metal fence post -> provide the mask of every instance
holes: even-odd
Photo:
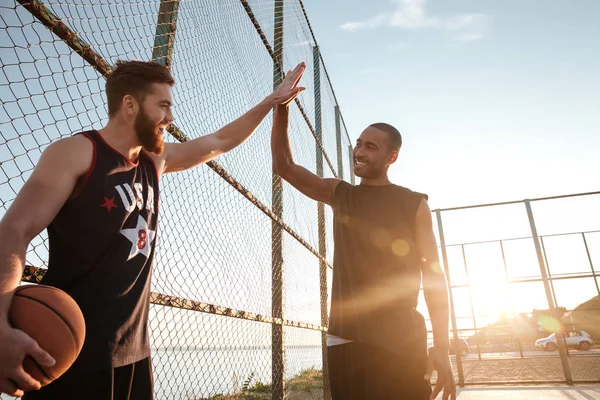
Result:
[[[507,289],[509,293],[508,294],[512,312],[513,320],[516,321],[516,317],[515,310],[514,301],[511,290],[510,281],[506,260],[504,248],[502,240],[499,241],[501,252],[505,273],[505,280]],[[516,337],[519,349],[521,359],[524,359],[523,349],[520,337]],[[513,335],[514,333],[514,323],[513,325]]]
[[[159,10],[153,49],[152,60],[163,65],[170,69],[172,63],[172,59],[175,37],[177,14],[179,4],[179,0],[161,0]]]
[[[453,332],[453,338],[456,346],[459,347],[459,340],[456,319],[451,283],[445,239],[442,221],[441,211],[439,209],[435,210],[437,219],[440,242],[444,267],[448,286],[449,296],[449,304],[452,328]],[[461,353],[457,353],[455,357],[456,360],[459,378],[458,386],[464,386],[464,377]]]
[[[558,308],[559,306],[556,295],[556,293],[553,282],[548,259],[545,247],[544,236],[539,237],[541,245],[543,257],[545,261],[546,266],[546,270],[554,303],[554,306]],[[566,354],[569,355],[569,350],[566,344],[566,339],[563,335],[562,337]]]
[[[327,300],[327,266],[323,259],[326,259],[326,242],[325,211],[323,202],[319,202],[317,219],[318,223],[319,249],[319,254],[324,257],[319,263],[321,314],[321,326],[327,326],[328,317]],[[318,142],[322,143],[322,120],[321,97],[320,68],[320,51],[318,46],[313,46],[313,53],[314,101],[315,119],[315,131]],[[321,336],[322,355],[323,395],[326,400],[331,398],[328,368],[327,339],[327,333],[322,331]],[[316,171],[318,176],[324,177],[323,164],[323,154],[318,143],[315,143],[316,159]],[[337,115],[336,113],[336,129],[337,127]]]
[[[539,237],[539,238],[541,246],[543,258],[545,261],[546,271],[548,278],[553,299],[555,307],[559,306],[556,295],[556,291],[555,291],[551,273],[548,259],[545,246],[544,238],[543,236]]]
[[[355,179],[354,170],[353,165],[354,167],[353,154],[353,149],[352,145],[349,145],[348,148],[349,160],[350,182],[353,186],[355,183]]]
[[[600,286],[599,286],[591,256],[586,238],[585,233],[582,233],[582,235],[586,252],[589,262],[593,277],[596,287],[599,298],[600,296]]]
[[[554,318],[560,322],[561,319],[557,312],[552,292],[546,271],[546,267],[534,218],[531,206],[530,200],[524,200],[525,204],[537,256],[540,269],[549,307]],[[557,343],[566,383],[570,385],[573,384],[570,368],[565,350],[564,341],[564,336],[561,328],[555,334],[557,338]]]
[[[341,180],[344,177],[343,170],[342,145],[340,113],[340,109],[338,105],[333,108],[335,108],[335,120],[336,134],[337,152],[337,156],[338,176]]]
[[[477,343],[476,343],[478,355],[478,358],[481,362],[481,356],[480,341],[477,335],[477,326],[475,316],[473,301],[471,286],[468,269],[467,264],[466,255],[464,245],[461,245],[461,247],[467,282],[467,285],[469,293],[470,309],[471,309],[473,325],[475,331],[475,335],[477,338]],[[458,358],[458,353],[457,356]]]
[[[283,321],[283,238],[281,225],[272,219],[272,315],[275,320]],[[285,360],[284,329],[283,324],[275,322],[272,326],[272,400],[281,400],[285,398]],[[283,77],[283,46],[284,0],[275,0],[274,5],[274,72],[273,77],[274,87],[278,86]],[[272,179],[272,209],[275,215],[281,219],[283,218],[283,187],[281,178],[273,172]]]

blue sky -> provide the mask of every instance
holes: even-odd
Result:
[[[592,0],[572,2],[561,1],[417,0],[325,1],[305,0],[304,4],[329,70],[352,141],[370,122],[383,121],[393,124],[404,134],[404,145],[399,162],[391,170],[392,181],[430,194],[432,207],[444,207],[597,190],[599,186],[593,172],[600,171],[600,159],[596,153],[600,146],[600,52],[598,46],[600,35],[600,2]]]

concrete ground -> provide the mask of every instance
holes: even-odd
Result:
[[[458,400],[487,400],[496,399],[501,400],[508,399],[512,400],[531,399],[558,400],[600,400],[600,385],[555,386],[551,385],[535,386],[506,386],[484,387],[469,387],[459,389],[457,397]],[[442,394],[437,399],[442,399]]]

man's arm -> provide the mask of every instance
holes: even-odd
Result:
[[[434,339],[434,346],[439,349],[445,350],[449,350],[449,322],[448,291],[446,278],[445,274],[440,265],[437,245],[432,226],[432,221],[431,212],[429,207],[427,201],[423,199],[419,206],[416,217],[416,229],[417,241],[419,245],[424,295],[428,308],[431,319]]]
[[[429,360],[425,379],[429,380],[434,367],[438,372],[436,385],[432,394],[432,399],[436,398],[440,391],[444,390],[443,400],[456,399],[456,386],[453,380],[453,374],[449,357],[449,311],[448,288],[445,274],[440,265],[436,240],[433,232],[431,211],[426,200],[422,199],[418,209],[416,217],[416,236],[420,254],[424,296],[427,304],[431,320],[434,340],[434,348]]]
[[[306,67],[302,62],[294,70],[289,72],[275,91],[256,106],[239,118],[214,133],[183,143],[171,144],[165,144],[163,173],[177,172],[185,170],[207,162],[231,150],[246,141],[254,132],[261,122],[276,104],[286,104],[292,101],[304,88],[296,87]]]
[[[0,360],[0,392],[10,393],[20,393],[18,389],[39,389],[39,384],[23,371],[21,364],[26,353],[31,355],[43,365],[51,365],[55,362],[47,353],[40,349],[34,341],[26,335],[11,328],[8,322],[8,312],[14,291],[20,282],[25,263],[26,250],[30,241],[48,225],[71,195],[79,178],[89,170],[92,160],[93,144],[85,137],[73,137],[51,144],[43,153],[34,171],[23,187],[7,212],[0,222]]]
[[[273,167],[275,173],[305,195],[315,200],[331,205],[335,188],[340,181],[339,179],[327,178],[325,179],[318,176],[302,166],[295,164],[292,154],[289,139],[288,130],[289,110],[287,105],[279,105],[275,108],[271,144],[272,149]]]

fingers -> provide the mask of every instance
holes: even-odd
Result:
[[[275,100],[277,104],[286,105],[295,99],[300,93],[307,88],[301,87],[296,87],[305,69],[305,63],[301,63],[296,66],[294,70],[289,71],[278,87],[273,93],[273,100]]]
[[[305,90],[305,88],[304,87],[300,87],[293,90],[293,94],[290,100],[288,101],[293,101],[301,92]]]
[[[14,397],[22,397],[24,394],[23,390],[19,389],[18,388],[16,384],[12,381],[7,379],[8,380],[4,380],[0,381],[0,393],[4,393]]]
[[[442,390],[444,387],[444,383],[445,379],[443,379],[438,373],[438,378],[435,386],[431,396],[431,399],[435,399]]]
[[[304,62],[300,62],[294,69],[293,73],[297,74],[301,72],[305,69],[306,65]]]
[[[295,100],[298,95],[303,91],[306,89],[303,87],[299,87],[301,88],[296,88],[291,91],[289,97],[285,97],[287,98],[279,104],[286,105],[290,103]]]
[[[12,378],[17,387],[25,391],[39,390],[41,388],[41,384],[25,371],[21,365],[16,371]]]
[[[442,400],[456,400],[456,386],[452,376],[451,374],[446,381],[446,383],[444,386],[444,391],[443,395]]]
[[[293,82],[293,87],[296,86],[302,77],[304,72],[306,68],[306,66],[304,63],[300,63],[296,68],[297,71],[295,73],[295,79]]]
[[[26,353],[35,359],[41,366],[50,367],[54,366],[55,362],[54,358],[48,353],[39,347],[39,345],[32,339],[28,344],[26,349]]]
[[[306,66],[304,62],[300,62],[293,70],[288,71],[284,79],[289,81],[292,88],[295,87],[301,78],[305,70]]]

